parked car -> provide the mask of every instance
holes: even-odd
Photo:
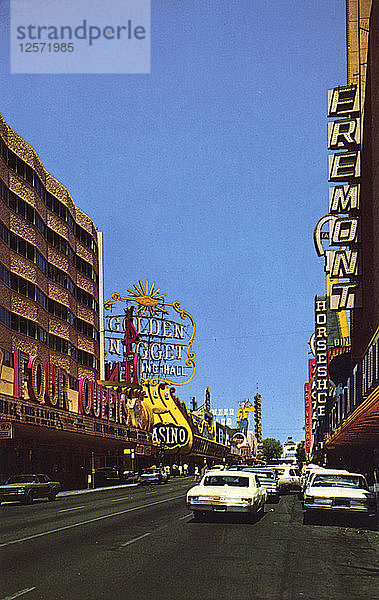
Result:
[[[365,477],[361,474],[338,470],[326,470],[315,472],[311,478],[306,488],[304,495],[304,520],[309,522],[312,515],[324,512],[331,512],[339,514],[361,514],[369,517],[376,515],[376,502],[375,495],[370,491]]]
[[[138,473],[135,472],[130,470],[124,470],[122,474],[122,483],[136,483],[138,479]]]
[[[122,479],[119,471],[116,467],[108,466],[106,467],[101,467],[97,469],[94,475],[94,481],[95,487],[103,487],[107,486],[118,485],[122,483]]]
[[[246,513],[251,515],[255,515],[260,512],[264,511],[264,507],[267,496],[266,490],[261,485],[256,474],[244,471],[210,470],[204,475],[199,484],[191,488],[187,493],[186,500],[186,504],[189,509],[193,511],[194,518],[199,520],[210,513]]]
[[[300,479],[301,492],[304,493],[306,487],[310,477],[313,472],[316,472],[325,470],[325,467],[318,465],[313,464],[309,464],[304,467],[301,474]]]
[[[300,474],[297,468],[292,465],[280,465],[272,467],[277,472],[278,481],[279,493],[282,494],[295,490],[299,492],[301,488],[300,479]]]
[[[6,501],[19,501],[25,504],[31,504],[35,498],[46,498],[50,501],[54,501],[61,488],[61,482],[53,481],[45,474],[21,474],[15,475],[8,479],[6,483],[0,486],[0,503]]]
[[[130,483],[136,483],[138,478],[138,473],[128,470],[123,471],[117,467],[108,466],[98,468],[95,473],[94,478],[95,487],[115,486]]]
[[[168,482],[169,476],[167,472],[166,472],[164,468],[158,467],[153,466],[142,471],[137,481],[142,484],[153,483],[157,483],[159,484]]]
[[[277,476],[275,470],[267,467],[244,467],[240,470],[256,473],[258,477],[262,487],[266,490],[267,494],[267,500],[270,501],[278,502],[280,498],[279,488],[278,483]]]

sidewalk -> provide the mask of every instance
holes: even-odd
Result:
[[[77,495],[95,492],[99,491],[115,489],[131,487],[135,487],[140,484],[136,483],[130,483],[128,484],[124,484],[113,486],[109,486],[93,488],[77,490],[62,491],[58,493],[57,497],[69,496],[73,495]]]
[[[126,484],[121,484],[113,486],[108,486],[92,488],[87,489],[75,490],[62,491],[58,493],[57,497],[77,495],[85,494],[94,492],[115,489],[119,489],[139,486],[139,483],[124,483]],[[171,479],[175,480],[184,479],[191,477],[192,476],[176,476]]]

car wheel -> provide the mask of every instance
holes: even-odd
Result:
[[[205,517],[205,514],[203,512],[199,511],[193,511],[194,520],[198,522],[204,521]]]
[[[260,516],[259,511],[255,511],[247,513],[247,521],[250,523],[255,523],[258,521],[259,517]]]
[[[312,524],[314,521],[314,515],[311,511],[307,510],[304,512],[303,519],[303,523],[306,524]]]

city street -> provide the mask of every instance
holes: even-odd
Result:
[[[267,504],[264,516],[254,523],[240,517],[208,519],[205,523],[196,523],[184,503],[185,492],[192,484],[192,478],[171,479],[166,485],[130,486],[74,495],[58,496],[56,502],[36,501],[30,506],[9,503],[1,505],[1,585],[0,600],[19,598],[34,600],[119,600],[156,600],[164,598],[170,600],[296,600],[363,600],[379,598],[377,587],[377,553],[378,534],[374,529],[345,523],[331,524],[329,520],[312,525],[303,525],[301,504],[296,494],[282,497],[278,504]]]

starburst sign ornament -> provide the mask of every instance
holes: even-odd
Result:
[[[104,304],[105,310],[111,310],[115,304],[122,300],[130,307],[132,305],[134,309],[133,323],[138,339],[135,343],[135,351],[138,356],[140,365],[141,379],[145,384],[155,385],[159,382],[164,382],[171,385],[183,385],[189,382],[194,376],[196,371],[195,354],[191,349],[195,335],[195,323],[191,314],[182,309],[178,301],[171,303],[165,301],[166,294],[161,294],[154,281],[150,287],[147,279],[145,286],[140,279],[139,285],[134,284],[133,289],[128,289],[128,296],[122,296],[116,292]],[[188,318],[192,326],[192,333],[188,335],[183,324],[170,319],[169,306],[184,320]],[[151,380],[143,375],[151,372],[155,375]],[[115,322],[116,317],[108,317],[110,325]],[[192,369],[190,376],[184,373],[184,369]],[[176,380],[170,379],[172,375],[183,378]],[[106,331],[116,331],[110,326]],[[183,342],[187,333],[188,342]],[[114,341],[111,347],[115,348]]]
[[[132,296],[125,299],[127,300],[135,301],[138,305],[136,312],[138,314],[144,315],[146,314],[151,317],[155,316],[160,312],[168,315],[168,312],[158,305],[164,304],[164,298],[167,294],[162,294],[158,295],[160,289],[154,290],[155,286],[155,282],[154,281],[149,291],[149,287],[148,280],[146,280],[146,288],[144,289],[142,282],[139,280],[140,287],[134,284],[134,290],[127,290]]]

